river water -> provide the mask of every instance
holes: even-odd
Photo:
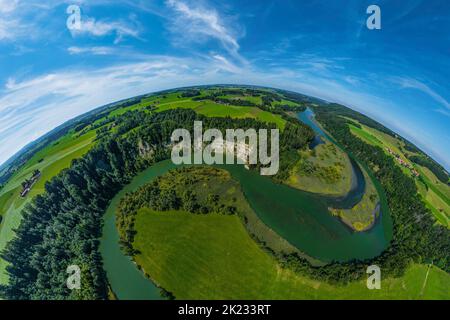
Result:
[[[334,198],[313,194],[275,183],[268,177],[260,176],[258,172],[246,170],[243,165],[229,165],[217,166],[230,172],[234,178],[240,182],[244,194],[250,205],[258,216],[264,223],[297,248],[308,255],[325,262],[372,258],[380,254],[388,244],[392,236],[392,224],[386,202],[378,183],[374,181],[381,198],[381,209],[383,213],[376,223],[370,230],[358,233],[351,230],[337,218],[332,216],[328,210],[329,205],[334,205],[338,207],[352,203],[361,198],[361,186],[364,182],[364,178],[356,161],[352,159],[357,183],[347,197]],[[119,201],[128,192],[133,192],[146,183],[176,167],[171,161],[167,160],[154,165],[134,178],[132,182],[114,197],[104,217],[104,226],[100,249],[108,279],[113,290],[119,299],[160,299],[159,289],[141,273],[130,258],[123,254],[118,243],[119,236],[115,226],[115,212]],[[326,136],[312,118],[312,112],[308,109],[308,114],[303,113],[299,117],[306,117],[311,121],[310,125],[319,135]]]

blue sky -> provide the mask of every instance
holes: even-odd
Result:
[[[160,1],[112,0],[68,1],[0,0],[0,163],[5,161],[22,147],[65,121],[106,103],[148,92],[188,85],[225,83],[254,84],[289,89],[347,105],[372,117],[409,139],[450,170],[450,9],[450,2],[446,0],[370,1],[359,0],[207,1],[175,0]],[[367,30],[366,25],[366,9],[372,3],[381,7],[382,30]],[[66,25],[68,6],[73,4],[81,8],[81,30],[69,30]]]

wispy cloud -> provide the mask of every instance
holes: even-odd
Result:
[[[8,41],[13,40],[17,38],[26,34],[28,23],[22,21],[15,15],[19,2],[18,0],[0,0],[0,41]]]
[[[71,29],[72,36],[86,35],[90,35],[96,37],[102,37],[108,35],[115,34],[115,38],[114,43],[118,43],[122,41],[127,36],[135,38],[139,37],[138,27],[122,21],[105,21],[97,20],[91,17],[85,17],[83,16],[81,20],[81,24],[79,29]]]
[[[48,0],[44,2],[36,0],[18,1],[20,0],[0,0],[0,41],[2,40],[33,39],[47,38],[49,34],[55,35],[56,30],[50,28],[49,21],[55,20],[55,15],[51,16],[62,6],[72,4],[76,4],[84,7],[88,6],[103,5],[114,2],[107,0],[97,1],[90,3],[83,0],[63,1],[65,0]],[[126,19],[112,20],[114,19],[100,19],[82,14],[80,28],[71,30],[72,36],[89,36],[98,38],[111,35],[115,36],[114,43],[120,43],[125,37],[139,38],[140,30],[140,25],[132,14]],[[56,20],[64,21],[68,16],[61,12]]]
[[[342,59],[324,57],[313,54],[303,54],[295,59],[295,64],[302,69],[308,71],[317,72],[322,74],[329,73],[336,70],[343,70],[344,68],[340,63]]]
[[[438,108],[439,109],[434,109],[434,111],[450,118],[450,110]]]
[[[7,13],[11,12],[15,10],[19,2],[19,0],[0,0],[0,13]]]
[[[226,25],[225,19],[216,10],[199,6],[191,6],[182,1],[176,0],[167,0],[166,5],[175,11],[176,15],[169,20],[172,26],[171,30],[179,36],[184,41],[204,41],[212,38],[220,42],[227,52],[242,62],[244,59],[240,56],[239,51],[240,47],[238,42],[237,31]]]
[[[218,54],[216,54],[211,57],[219,63],[217,65],[219,69],[230,72],[231,73],[237,74],[241,74],[242,73],[244,69],[240,67],[239,67],[231,62],[226,58],[225,57]]]
[[[67,51],[72,55],[84,54],[101,55],[111,55],[117,53],[117,50],[112,47],[102,46],[84,47],[72,46],[67,49]]]
[[[415,79],[411,78],[403,77],[393,77],[392,79],[394,83],[396,83],[402,87],[400,88],[405,88],[414,89],[418,90],[426,94],[432,98],[439,103],[448,110],[450,110],[450,105],[449,101],[437,92],[424,83]]]
[[[193,60],[189,58],[180,58],[168,56],[147,56],[145,61],[123,64],[97,69],[90,69],[82,68],[56,71],[52,73],[20,81],[10,77],[4,88],[0,89],[0,156],[0,164],[6,160],[25,145],[41,136],[53,128],[74,117],[101,105],[144,93],[181,86],[214,83],[223,75],[229,75],[229,69],[233,66],[224,67],[224,61],[218,56],[214,58]],[[72,48],[74,52],[84,50]],[[227,68],[227,73],[221,73]]]

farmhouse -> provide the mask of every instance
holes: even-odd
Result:
[[[35,170],[33,173],[32,177],[28,180],[27,178],[22,184],[22,188],[23,188],[20,194],[20,195],[22,198],[26,196],[30,191],[33,186],[39,178],[41,176],[41,172],[39,170]]]
[[[404,160],[396,153],[391,149],[387,147],[386,148],[387,152],[392,155],[400,165],[409,169],[414,176],[419,177],[420,174],[418,172],[412,165]]]

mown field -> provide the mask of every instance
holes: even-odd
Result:
[[[412,265],[403,277],[382,280],[382,290],[368,290],[364,280],[345,286],[335,286],[295,274],[288,270],[282,269],[272,257],[261,249],[249,236],[238,217],[214,214],[196,215],[185,212],[157,212],[142,208],[137,215],[136,224],[137,234],[133,245],[141,253],[135,256],[136,261],[155,282],[174,294],[179,299],[450,299],[450,275],[436,268],[423,265]]]
[[[64,169],[70,167],[72,160],[83,156],[94,145],[95,131],[91,131],[81,136],[72,132],[61,138],[35,154],[7,183],[0,193],[0,216],[2,216],[2,222],[0,226],[0,252],[4,249],[6,245],[14,236],[14,229],[17,228],[22,218],[21,211],[26,204],[35,196],[45,191],[45,183]],[[41,176],[29,193],[24,199],[19,196],[22,189],[21,183],[26,179],[31,177],[32,173],[36,169],[41,171]],[[5,272],[6,262],[0,258],[0,284],[7,282],[8,278]]]
[[[283,129],[285,125],[285,121],[279,115],[275,115],[269,112],[260,109],[256,107],[225,105],[207,101],[198,101],[184,100],[186,101],[171,102],[159,104],[157,106],[157,111],[162,111],[179,108],[185,108],[192,109],[198,113],[210,117],[226,117],[228,116],[232,118],[252,118],[267,122],[274,123],[281,129]]]
[[[397,139],[377,130],[358,123],[362,128],[349,124],[350,129],[353,134],[368,143],[380,147],[387,155],[386,146],[399,155],[401,159],[410,164],[419,172],[421,179],[414,178],[420,195],[427,206],[432,212],[437,221],[450,229],[450,187],[438,180],[434,174],[427,168],[412,162],[408,159],[406,155],[413,155],[413,153],[405,151],[404,147],[404,143]],[[412,176],[411,171],[408,169],[398,164],[402,171],[409,176]],[[355,122],[355,120],[350,120]]]

